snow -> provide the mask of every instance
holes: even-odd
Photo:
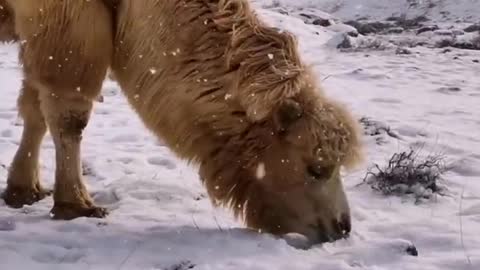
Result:
[[[427,16],[432,20],[436,22],[454,22],[458,20],[475,23],[479,22],[480,16],[480,5],[478,0],[297,0],[293,1],[289,0],[253,0],[253,2],[259,6],[268,7],[284,7],[301,9],[302,11],[306,11],[314,9],[319,9],[323,12],[317,14],[324,14],[326,13],[345,20],[367,18],[377,20],[384,19],[394,16],[404,16],[408,19],[420,16]]]
[[[397,134],[399,139],[385,135],[365,136],[367,163],[357,170],[344,175],[345,189],[351,205],[353,228],[350,238],[305,249],[292,247],[301,245],[301,235],[281,239],[247,230],[223,208],[213,208],[194,168],[179,160],[143,126],[127,104],[116,83],[107,80],[103,87],[104,103],[95,103],[95,110],[84,137],[83,149],[84,169],[89,190],[97,203],[110,209],[111,214],[104,220],[82,218],[71,221],[51,221],[47,215],[53,203],[50,197],[36,204],[19,209],[10,209],[0,200],[0,269],[116,269],[159,269],[163,270],[206,269],[314,269],[463,270],[480,269],[480,109],[480,75],[480,51],[453,49],[446,53],[443,49],[421,46],[410,48],[411,54],[397,54],[394,46],[382,50],[368,49],[343,52],[335,48],[340,41],[337,31],[306,23],[293,11],[288,15],[278,13],[274,1],[291,11],[302,8],[321,17],[330,16],[344,20],[367,16],[374,19],[385,18],[406,9],[405,1],[371,0],[315,0],[277,1],[261,0],[254,3],[263,19],[280,28],[291,31],[298,36],[303,59],[315,69],[326,93],[344,104],[359,118],[368,117]],[[425,153],[442,153],[453,167],[444,177],[448,194],[417,204],[409,197],[385,197],[360,184],[368,168],[376,163],[384,164],[393,153],[406,150],[411,146],[420,146]],[[0,77],[2,96],[0,100],[0,192],[6,187],[7,169],[18,145],[22,129],[15,105],[21,77],[16,44],[0,44]],[[428,17],[453,26],[459,17],[465,22],[479,20],[480,6],[477,0],[438,1],[424,1],[410,12],[425,13],[424,6],[430,2],[438,3],[435,8],[428,9]],[[54,173],[54,149],[51,137],[47,136],[42,148],[41,159],[42,179],[45,187],[52,188]],[[418,251],[418,256],[411,256],[413,245]],[[449,16],[441,16],[440,11],[449,11]],[[259,163],[259,176],[265,174]],[[399,34],[398,39],[408,38]]]

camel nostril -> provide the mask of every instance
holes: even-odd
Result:
[[[352,228],[351,223],[350,216],[344,213],[339,219],[335,219],[331,221],[330,226],[319,221],[315,226],[317,233],[318,241],[322,243],[325,242],[331,242],[342,239],[348,238],[350,234]]]
[[[341,215],[343,216],[339,219],[341,220],[334,220],[332,223],[332,227],[334,231],[334,232],[339,238],[343,238],[348,237],[348,236],[351,231],[351,224],[349,216],[345,215]]]
[[[343,214],[341,217],[341,221],[340,221],[342,229],[345,233],[343,234],[348,235],[350,233],[352,228],[350,216],[346,214]]]

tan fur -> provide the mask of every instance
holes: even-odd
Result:
[[[199,173],[214,204],[230,207],[236,216],[244,219],[247,226],[278,234],[290,232],[303,233],[316,242],[341,237],[350,230],[349,210],[339,174],[340,166],[352,167],[361,160],[359,135],[355,122],[346,110],[323,95],[312,73],[301,61],[294,36],[267,26],[256,17],[246,0],[155,0],[53,1],[10,0],[15,13],[17,32],[25,40],[23,61],[27,80],[39,93],[42,112],[56,141],[58,168],[54,197],[59,218],[71,218],[92,213],[93,206],[80,179],[79,156],[81,132],[88,119],[92,101],[98,93],[109,64],[130,104],[148,128],[165,141],[178,156],[200,166]],[[317,168],[316,180],[308,172],[311,167]],[[93,216],[101,216],[102,212],[93,211]],[[104,2],[110,13],[99,5]]]

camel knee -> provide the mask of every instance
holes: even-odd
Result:
[[[41,102],[42,100],[42,111],[46,118],[48,125],[53,137],[57,140],[80,141],[84,130],[88,124],[93,104],[93,102],[79,97],[75,98],[69,98],[53,96],[47,92],[48,93],[42,93]]]
[[[61,130],[63,135],[64,136],[77,139],[81,138],[82,134],[88,123],[89,119],[89,115],[90,111],[88,109],[83,111],[66,111],[57,124]]]

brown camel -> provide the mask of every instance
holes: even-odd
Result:
[[[6,0],[15,17],[15,31],[21,40],[20,59],[23,63],[24,81],[18,104],[25,123],[21,142],[10,169],[4,199],[9,206],[18,207],[41,200],[47,193],[41,186],[38,167],[40,145],[47,130],[52,134],[56,151],[56,176],[53,194],[54,204],[51,213],[54,219],[71,219],[84,216],[101,218],[107,214],[107,210],[94,204],[83,183],[80,162],[82,132],[88,123],[94,101],[99,94],[108,68],[112,71],[130,105],[149,129],[160,138],[181,158],[199,166],[199,174],[214,205],[228,207],[251,228],[278,235],[293,232],[301,233],[315,243],[346,237],[351,229],[350,213],[340,174],[342,168],[353,168],[362,158],[360,139],[356,123],[345,108],[325,96],[313,74],[300,58],[296,42],[292,34],[268,26],[259,19],[246,0],[15,0]]]

